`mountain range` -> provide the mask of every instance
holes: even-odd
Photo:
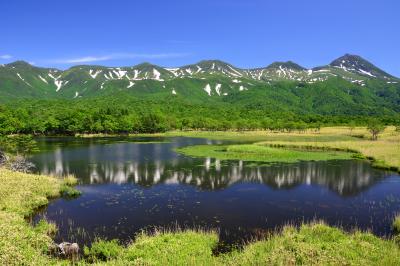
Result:
[[[193,64],[175,68],[162,67],[148,63],[144,63],[129,67],[109,67],[93,65],[78,65],[65,70],[37,67],[22,61],[18,61],[0,66],[0,95],[2,103],[20,99],[85,99],[101,96],[115,96],[121,93],[144,99],[174,97],[198,103],[223,101],[230,103],[255,104],[292,105],[291,101],[300,102],[307,108],[319,108],[318,113],[325,113],[324,108],[335,109],[335,105],[340,109],[340,113],[345,113],[354,109],[362,111],[364,107],[373,108],[380,107],[391,113],[400,113],[400,79],[387,73],[361,57],[356,55],[345,54],[326,65],[308,69],[290,61],[286,62],[275,62],[263,68],[242,69],[218,60],[206,60]]]

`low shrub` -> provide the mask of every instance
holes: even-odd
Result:
[[[81,191],[78,190],[73,187],[66,185],[62,185],[60,189],[60,194],[61,192],[62,197],[67,198],[75,198],[80,196],[81,195]]]
[[[92,245],[90,248],[86,246],[84,248],[84,254],[88,262],[95,263],[93,262],[102,261],[108,261],[113,259],[117,259],[119,256],[123,251],[124,247],[119,244],[117,240],[105,241],[106,240],[97,239]]]

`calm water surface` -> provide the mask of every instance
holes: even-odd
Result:
[[[131,241],[136,233],[156,227],[211,228],[219,230],[221,242],[228,245],[240,243],[262,232],[290,223],[296,224],[317,219],[321,219],[332,225],[351,230],[355,228],[368,229],[381,236],[391,235],[391,222],[395,213],[400,211],[400,176],[392,173],[374,169],[367,162],[354,160],[340,161],[305,162],[290,164],[261,165],[256,163],[237,161],[222,161],[211,158],[191,158],[175,153],[173,148],[198,144],[219,144],[223,142],[203,139],[178,138],[104,138],[88,139],[66,138],[38,138],[41,152],[32,155],[31,159],[36,165],[39,173],[60,175],[73,174],[79,178],[80,184],[77,188],[84,193],[77,199],[56,199],[34,217],[34,222],[44,217],[58,225],[59,231],[55,241],[76,241],[81,244],[88,244],[96,237],[111,239],[117,238],[123,242]]]

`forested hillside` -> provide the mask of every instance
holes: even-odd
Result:
[[[164,68],[146,63],[131,67],[76,66],[64,71],[37,67],[21,61],[0,66],[0,129],[3,134],[18,133],[55,134],[90,133],[157,132],[172,129],[210,129],[214,130],[233,129],[243,130],[260,128],[298,130],[308,127],[317,128],[322,125],[330,125],[356,123],[365,124],[370,118],[378,118],[387,123],[398,123],[400,111],[400,80],[394,77],[358,56],[346,55],[335,60],[328,65],[307,69],[293,62],[275,62],[264,68],[248,69],[241,69],[217,60],[205,61],[177,68]]]

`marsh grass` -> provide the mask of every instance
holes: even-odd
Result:
[[[177,136],[196,137],[223,140],[261,145],[275,145],[286,146],[292,148],[296,147],[300,148],[309,147],[321,148],[327,150],[338,150],[355,152],[361,154],[365,158],[370,159],[375,167],[395,171],[400,171],[400,133],[395,127],[391,126],[386,128],[376,141],[371,140],[370,132],[364,127],[357,127],[351,130],[349,127],[329,127],[321,128],[320,132],[309,131],[302,133],[294,132],[288,133],[264,131],[237,132],[233,131],[220,132],[222,131],[212,132],[193,131],[185,132],[168,132],[163,135],[170,136]]]
[[[303,225],[298,228],[291,226],[286,226],[280,234],[273,234],[269,239],[253,243],[245,247],[244,251],[235,251],[225,256],[228,265],[295,265],[299,264],[308,265],[396,265],[400,262],[398,246],[392,241],[383,240],[369,233],[357,231],[350,233],[346,233],[339,229],[330,227],[321,222],[311,224]]]
[[[134,242],[124,247],[115,240],[109,241],[99,240],[92,244],[92,248],[85,248],[86,260],[97,264],[112,265],[296,265],[300,264],[305,265],[398,265],[400,261],[400,249],[393,240],[383,240],[367,232],[355,231],[351,233],[347,233],[337,228],[333,228],[321,222],[314,222],[309,224],[304,224],[298,227],[289,225],[274,233],[267,234],[264,239],[247,243],[243,248],[215,256],[212,252],[218,244],[218,236],[215,231],[197,230],[172,231],[162,230],[152,234],[139,234]]]
[[[78,184],[78,179],[73,175],[68,175],[64,177],[62,177],[62,183],[65,185],[70,186],[74,186]]]
[[[189,156],[200,157],[210,157],[222,160],[239,160],[270,163],[277,162],[282,162],[289,163],[301,161],[314,161],[338,159],[349,159],[353,157],[353,155],[349,153],[341,151],[328,150],[324,151],[307,149],[300,149],[296,147],[292,148],[285,148],[248,144],[244,144],[240,145],[201,145],[184,147],[176,150],[178,152]]]
[[[78,190],[72,187],[66,185],[62,185],[60,188],[60,190],[61,196],[67,199],[73,199],[79,197],[81,195],[81,191]]]
[[[123,253],[124,249],[124,247],[118,243],[116,239],[108,241],[100,239],[94,239],[96,240],[92,243],[90,248],[86,246],[84,248],[84,255],[87,262],[93,263],[101,261],[109,261],[115,259],[117,259]]]
[[[71,199],[79,197],[81,195],[81,191],[80,191],[73,187],[73,186],[77,185],[78,181],[76,177],[72,175],[70,175],[60,178],[61,184],[59,191],[60,189],[61,196],[67,199]]]

